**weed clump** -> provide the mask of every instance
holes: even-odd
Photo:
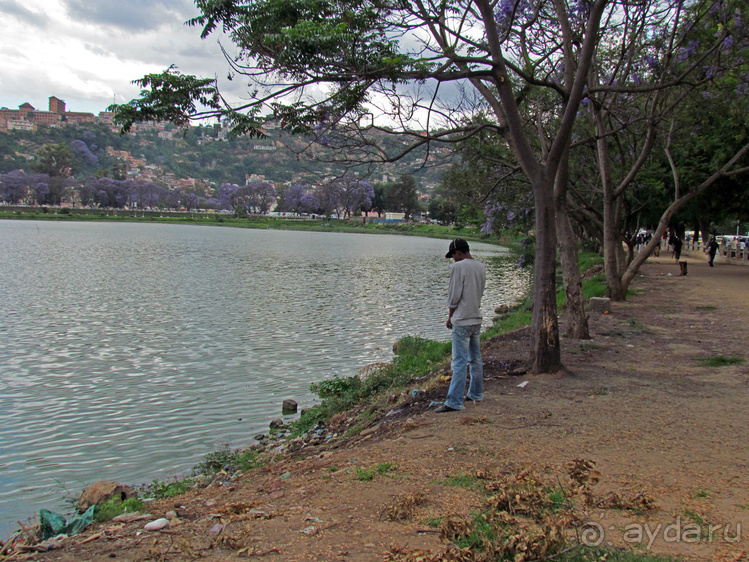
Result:
[[[302,435],[318,424],[338,414],[374,400],[378,395],[391,390],[401,388],[414,379],[426,375],[433,369],[435,364],[445,361],[452,347],[449,342],[438,342],[415,336],[405,336],[394,345],[395,358],[389,363],[376,363],[363,368],[358,375],[350,377],[341,377],[335,376],[331,379],[311,384],[310,389],[322,399],[321,403],[303,412],[299,419],[290,424],[292,436]]]
[[[223,471],[229,473],[233,473],[239,471],[246,471],[258,467],[257,453],[251,449],[239,450],[232,450],[226,445],[218,450],[205,455],[202,462],[197,465],[193,468],[193,475],[211,475]]]
[[[392,549],[388,560],[409,561],[457,560],[462,561],[495,560],[514,560],[518,562],[553,559],[566,560],[629,560],[616,557],[619,551],[605,550],[603,557],[587,558],[594,549],[584,545],[569,544],[569,537],[573,532],[579,536],[586,530],[586,510],[592,507],[633,510],[639,512],[656,507],[654,503],[644,491],[629,499],[609,494],[601,498],[593,491],[601,476],[592,460],[574,459],[566,465],[568,479],[565,484],[557,478],[553,481],[532,468],[522,467],[510,473],[482,471],[452,479],[452,484],[477,489],[476,481],[484,481],[485,498],[483,510],[468,517],[453,516],[442,519],[438,524],[441,539],[448,544],[444,552],[436,555],[404,549]],[[400,498],[383,510],[388,517],[397,517],[402,513],[408,513],[405,506],[411,506],[405,498]]]
[[[745,359],[739,356],[731,356],[715,355],[717,356],[705,357],[698,359],[699,364],[704,367],[722,367],[744,363]]]
[[[143,501],[136,497],[132,497],[125,500],[116,497],[109,500],[101,505],[96,506],[94,513],[94,520],[97,522],[105,522],[125,513],[135,513],[142,512],[144,505]]]

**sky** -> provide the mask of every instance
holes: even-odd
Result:
[[[0,107],[16,109],[26,101],[39,110],[47,110],[49,97],[54,96],[65,101],[67,111],[98,113],[114,102],[120,104],[138,97],[140,88],[131,82],[150,73],[160,73],[174,63],[182,73],[207,78],[218,78],[222,91],[229,99],[241,97],[241,84],[225,80],[229,68],[219,45],[219,35],[213,34],[204,40],[200,38],[201,27],[188,27],[183,23],[199,13],[192,0],[0,0]],[[232,47],[231,42],[224,38],[220,41],[229,51]]]

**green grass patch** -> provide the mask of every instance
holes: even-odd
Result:
[[[688,508],[683,511],[684,515],[699,526],[702,527],[707,525],[707,524],[703,517],[693,510]]]
[[[363,431],[364,427],[363,423],[358,423],[353,426],[346,431],[343,436],[344,438],[348,438],[357,435]]]
[[[98,522],[108,521],[119,515],[126,513],[131,513],[142,512],[144,507],[143,501],[135,497],[124,500],[117,498],[112,498],[103,504],[95,507],[94,514],[94,520]]]
[[[290,424],[292,436],[298,436],[308,431],[319,422],[325,420],[339,412],[345,411],[374,400],[382,393],[401,389],[413,379],[429,374],[437,364],[447,361],[451,348],[450,342],[438,342],[415,336],[407,336],[397,341],[395,348],[395,356],[391,363],[375,365],[359,376],[347,377],[338,377],[310,385],[311,390],[319,395],[322,402],[305,411],[298,419]]]
[[[552,551],[546,553],[549,560],[568,562],[667,562],[677,560],[671,557],[613,548],[593,547],[579,545],[556,552]],[[493,545],[505,543],[517,537],[519,530],[515,528],[498,525],[485,513],[472,516],[470,528],[467,533],[452,537],[452,541],[461,548],[469,549],[475,552],[494,551]],[[435,520],[429,521],[436,527],[440,527],[444,524],[444,520]],[[506,559],[512,559],[511,553],[505,553]]]
[[[205,455],[202,462],[193,468],[193,475],[211,475],[223,470],[230,473],[249,470],[255,468],[259,465],[256,452],[252,450],[232,450],[227,445],[218,450]]]
[[[548,499],[552,502],[552,511],[556,511],[562,508],[567,502],[567,496],[564,490],[559,488],[550,491],[548,495]]]
[[[372,481],[376,475],[385,475],[393,471],[397,468],[392,462],[384,462],[378,464],[373,467],[369,468],[356,467],[354,471],[354,480],[361,481]]]
[[[360,384],[359,377],[348,377],[342,378],[335,374],[333,379],[325,380],[318,383],[311,383],[310,390],[322,398],[328,398],[342,395],[349,392],[356,390]]]
[[[383,475],[396,470],[397,468],[393,463],[389,462],[378,463],[375,468],[378,474]]]
[[[531,300],[523,302],[505,317],[500,319],[496,319],[493,326],[485,331],[482,335],[482,339],[488,339],[530,325],[532,320],[532,312],[528,310]]]
[[[376,472],[374,468],[367,469],[356,467],[354,475],[354,480],[361,481],[369,481],[373,480]]]
[[[645,334],[650,333],[650,329],[644,324],[634,319],[629,319],[627,323],[631,330],[632,334],[637,335],[641,335]]]
[[[578,257],[579,269],[582,274],[584,274],[594,268],[599,267],[603,265],[603,257],[599,254],[595,252],[579,252]]]
[[[191,478],[185,478],[183,479],[168,481],[162,481],[154,480],[148,488],[149,494],[155,499],[162,499],[175,497],[184,494],[194,486],[196,482]]]
[[[607,293],[607,288],[606,279],[604,274],[599,274],[583,280],[582,285],[583,299],[588,300],[593,297],[605,297]]]
[[[745,363],[745,358],[738,356],[728,356],[719,355],[715,356],[707,357],[697,359],[697,362],[704,367],[722,367]]]
[[[482,513],[473,518],[471,529],[468,534],[456,538],[455,542],[460,548],[476,550],[485,545],[495,544],[497,540],[496,529],[487,519]]]
[[[471,490],[483,489],[484,485],[480,479],[471,475],[460,474],[453,476],[448,476],[442,483],[447,486],[455,487],[459,487]]]
[[[211,476],[223,470],[228,473],[235,473],[239,471],[246,471],[260,466],[256,451],[250,449],[240,450],[232,450],[226,445],[218,450],[205,455],[202,461],[193,468],[191,477],[163,481],[155,480],[149,485],[144,487],[143,493],[157,499],[172,498],[183,494],[195,486],[201,476]]]

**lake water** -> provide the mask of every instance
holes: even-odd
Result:
[[[407,334],[447,341],[444,301],[451,260],[443,258],[449,241],[400,236],[252,230],[202,226],[24,221],[0,221],[0,537],[7,536],[20,520],[43,508],[67,513],[65,498],[75,497],[88,483],[106,478],[134,485],[187,472],[207,454],[225,444],[236,447],[248,444],[279,415],[283,398],[294,398],[302,407],[315,403],[308,385],[333,376],[352,376],[367,364],[392,359],[392,343]],[[472,254],[487,265],[488,275],[484,307],[487,326],[495,306],[515,303],[529,287],[529,273],[515,267],[516,258],[506,248],[472,243]]]

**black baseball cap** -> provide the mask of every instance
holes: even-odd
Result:
[[[451,258],[456,251],[460,251],[466,253],[469,251],[469,246],[466,240],[462,239],[456,239],[450,242],[448,253],[444,256],[447,258]]]

